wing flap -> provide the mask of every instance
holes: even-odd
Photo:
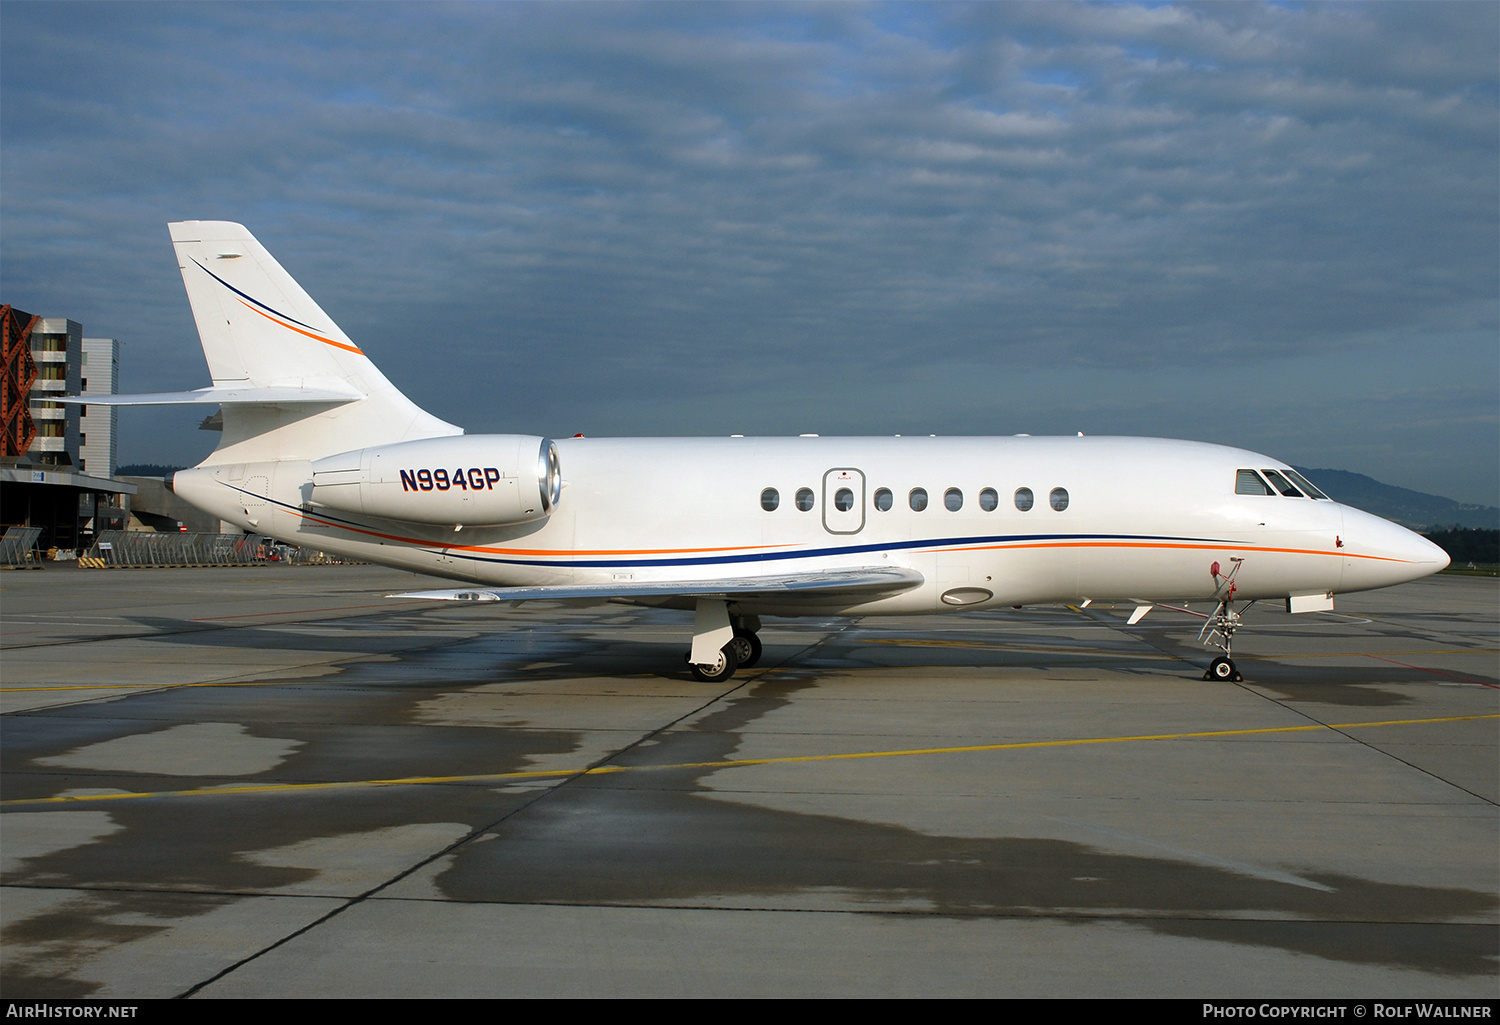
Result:
[[[755,577],[696,580],[621,582],[606,584],[533,586],[498,588],[469,587],[460,589],[407,592],[390,596],[398,598],[477,602],[578,599],[606,600],[619,598],[680,597],[752,600],[830,600],[842,598],[865,598],[884,593],[895,593],[917,587],[925,581],[921,573],[911,569],[888,567]]]

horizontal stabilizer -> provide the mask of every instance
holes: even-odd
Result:
[[[330,387],[308,388],[284,386],[278,387],[221,387],[215,386],[183,392],[152,393],[132,395],[73,396],[51,400],[63,403],[114,406],[213,404],[217,405],[338,405],[356,401],[366,396],[356,390]]]
[[[842,571],[710,580],[648,581],[589,585],[559,585],[501,588],[472,588],[410,592],[390,596],[400,598],[479,602],[578,599],[607,600],[617,598],[675,597],[775,600],[861,598],[907,590],[920,585],[925,580],[918,571],[907,569],[879,567]]]

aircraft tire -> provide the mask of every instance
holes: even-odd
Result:
[[[1220,656],[1213,659],[1204,679],[1232,682],[1239,682],[1243,679],[1230,657]]]
[[[738,667],[745,669],[751,668],[758,663],[763,651],[763,646],[757,634],[751,631],[736,629],[734,638],[730,643],[735,648],[735,652],[738,657]]]
[[[693,675],[699,680],[705,682],[720,682],[732,676],[739,666],[734,640],[720,649],[718,661],[710,665],[690,664]]]

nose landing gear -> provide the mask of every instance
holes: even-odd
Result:
[[[1210,644],[1222,647],[1224,654],[1213,659],[1202,679],[1241,683],[1243,679],[1230,656],[1232,637],[1241,624],[1243,615],[1254,603],[1253,598],[1237,613],[1232,606],[1237,587],[1235,578],[1243,564],[1243,558],[1231,557],[1233,567],[1227,575],[1222,574],[1219,562],[1215,561],[1209,570],[1217,584],[1221,579],[1225,592],[1214,613],[1207,617],[1198,639],[1200,643]]]
[[[1242,682],[1243,678],[1230,657],[1232,637],[1241,624],[1243,614],[1255,601],[1249,601],[1238,613],[1233,609],[1232,600],[1234,589],[1231,584],[1229,593],[1219,604],[1214,614],[1207,619],[1199,635],[1199,642],[1222,647],[1224,654],[1213,659],[1202,679],[1230,682]]]

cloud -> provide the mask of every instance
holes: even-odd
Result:
[[[0,10],[1,280],[7,301],[64,314],[129,342],[126,374],[165,388],[204,383],[161,224],[190,216],[243,221],[416,399],[475,429],[552,429],[610,408],[610,428],[722,433],[769,410],[815,409],[822,432],[879,427],[871,407],[927,409],[936,431],[970,421],[924,367],[942,367],[1009,403],[1014,379],[1082,375],[1058,400],[1071,420],[1119,397],[1101,392],[1103,377],[1140,389],[1189,365],[1214,382],[1305,358],[1382,359],[1393,382],[1419,375],[1427,346],[1457,343],[1493,385],[1500,241],[1497,201],[1497,9],[1492,5],[918,5],[914,6],[5,4]],[[1497,471],[1450,459],[1455,490],[1493,502]],[[1255,426],[1275,407],[1254,393],[1237,395],[1246,445],[1281,440]],[[1168,406],[1152,405],[1134,430],[1181,435]],[[1321,384],[1358,422],[1361,392],[1335,376]],[[617,399],[654,395],[633,425]]]

